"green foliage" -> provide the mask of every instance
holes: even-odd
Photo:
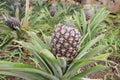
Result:
[[[53,16],[50,15],[50,7],[51,7],[51,4],[49,4],[47,5],[47,4],[44,4],[44,1],[40,3],[41,5],[39,5],[39,9],[37,9],[38,8],[37,6],[38,3],[37,3],[39,0],[38,1],[36,0],[37,2],[34,3],[37,3],[36,5],[34,4],[35,6],[31,10],[32,10],[31,14],[29,15],[31,17],[29,18],[29,22],[32,29],[41,29],[46,34],[49,35],[53,32],[54,27],[59,23],[61,23],[64,22],[65,19],[66,19],[66,17],[72,17],[72,14],[74,14],[74,10],[77,10],[77,6],[74,6],[74,5],[69,5],[68,3],[65,3],[65,4],[59,4],[59,3],[56,3],[56,12],[55,12],[55,15]],[[43,5],[42,7],[41,5]],[[35,12],[35,15],[34,12]],[[41,6],[41,7],[40,6]],[[36,12],[35,11],[36,11]]]
[[[106,19],[105,22],[107,26],[104,30],[105,30],[106,34],[105,38],[102,40],[102,44],[104,44],[110,47],[105,51],[107,52],[112,53],[110,54],[118,57],[120,56],[119,54],[120,52],[120,45],[119,47],[120,43],[120,29],[119,25],[120,25],[119,21],[120,17],[120,13],[115,13],[113,14],[109,14]]]
[[[6,50],[6,46],[10,43],[11,43],[12,39],[13,39],[11,35],[11,31],[10,33],[11,30],[7,27],[3,25],[5,24],[0,23],[0,36],[1,34],[0,39],[0,51],[2,51]]]
[[[1,0],[0,3],[4,4],[1,6],[2,10],[2,13],[5,13],[12,16],[17,17],[19,17],[17,18],[21,20],[24,16],[25,10],[24,11],[25,7],[25,0]],[[14,5],[16,3],[14,2],[18,2],[22,5],[21,6],[17,11],[17,7],[16,9]],[[1,14],[1,13],[0,12],[0,14]]]
[[[27,52],[28,54],[32,54],[34,56],[33,60],[37,63],[36,67],[31,66],[24,64],[9,62],[4,61],[0,61],[0,74],[5,75],[10,75],[19,77],[23,78],[27,80],[76,80],[80,80],[84,78],[85,76],[94,72],[106,69],[107,67],[98,64],[93,67],[90,68],[85,71],[81,71],[81,68],[93,62],[100,61],[106,61],[106,59],[109,55],[109,53],[115,53],[119,56],[120,46],[120,42],[119,38],[120,31],[119,33],[120,28],[119,27],[108,27],[111,23],[113,26],[117,26],[120,24],[118,23],[116,24],[111,21],[107,18],[106,18],[109,13],[105,8],[101,8],[97,13],[93,13],[92,17],[91,17],[90,21],[86,21],[86,16],[85,18],[84,10],[79,8],[79,6],[70,5],[66,3],[64,4],[57,4],[56,10],[57,10],[54,16],[51,16],[49,11],[50,7],[51,4],[46,4],[44,0],[30,0],[30,10],[29,14],[25,15],[25,4],[24,0],[19,0],[22,5],[22,7],[20,11],[19,17],[21,21],[21,22],[23,26],[25,22],[24,20],[25,16],[27,16],[29,20],[29,26],[28,28],[24,28],[22,27],[20,31],[11,31],[8,27],[7,28],[3,22],[0,22],[0,52],[4,51],[9,53],[11,54],[10,58],[15,56],[17,54],[21,57],[22,50],[17,49],[21,47],[28,50]],[[76,28],[78,28],[81,34],[82,38],[80,41],[80,48],[78,51],[76,58],[68,65],[67,63],[67,59],[65,58],[57,58],[50,52],[50,48],[49,46],[51,39],[51,37],[45,35],[51,35],[54,28],[58,23],[62,23],[67,19],[71,19],[75,25]],[[18,11],[13,8],[13,3],[17,0],[1,0],[0,3],[0,15],[4,12],[10,15],[11,16],[16,16],[17,12]],[[13,45],[15,45],[12,43],[17,43],[18,45],[17,46],[18,48],[12,51],[8,51],[8,46]],[[38,37],[40,29],[42,36]],[[118,16],[117,20],[114,20],[119,22],[119,15],[116,16]],[[107,32],[103,34],[104,30],[107,30]],[[18,59],[18,63],[19,61],[21,59]],[[11,61],[11,59],[8,60]]]
[[[120,35],[119,37],[120,33],[120,28],[118,27],[114,27],[114,30],[113,27],[108,28],[110,29],[106,29],[108,30],[106,35],[102,42],[104,42],[102,43],[109,46],[109,47],[106,51],[114,55],[120,56],[119,55],[120,51],[119,53],[120,47],[119,49],[120,45],[119,47],[120,43]]]
[[[102,70],[106,68],[106,67],[101,66],[97,65],[95,67],[91,68],[84,72],[79,72],[80,68],[90,63],[95,61],[100,60],[104,61],[109,54],[100,54],[100,52],[96,53],[96,49],[94,49],[89,51],[90,48],[97,42],[105,36],[103,35],[101,35],[89,42],[78,51],[78,55],[77,56],[74,60],[68,67],[66,66],[64,66],[65,71],[63,70],[62,65],[60,65],[61,60],[64,60],[61,62],[64,62],[66,60],[64,59],[59,60],[61,59],[55,57],[49,50],[49,45],[47,45],[39,38],[37,36],[35,32],[31,32],[27,31],[28,35],[31,37],[29,42],[19,41],[15,41],[20,44],[24,47],[28,49],[35,57],[38,61],[39,62],[39,66],[38,68],[29,66],[23,64],[7,62],[2,62],[1,60],[0,69],[0,74],[12,75],[24,78],[27,80],[48,80],[46,79],[55,80],[71,80],[75,78],[83,78],[84,76],[95,71]],[[95,54],[94,55],[89,57],[89,53],[91,53],[91,51]],[[17,75],[14,74],[18,73],[17,74]],[[103,50],[105,49],[100,49]],[[46,39],[45,37],[44,39]],[[39,78],[38,76],[39,74]],[[7,65],[9,66],[6,66]],[[93,70],[94,68],[94,71]]]
[[[98,10],[96,14],[94,13],[92,13],[92,16],[89,22],[86,21],[86,17],[84,13],[84,11],[85,10],[81,9],[81,13],[80,13],[76,11],[75,10],[75,14],[73,16],[75,23],[76,26],[79,30],[82,36],[86,36],[86,41],[83,42],[86,42],[92,39],[98,35],[102,33],[102,29],[105,27],[103,23],[102,25],[102,23],[105,19],[107,16],[109,12],[105,10],[107,9],[104,8],[102,8]]]

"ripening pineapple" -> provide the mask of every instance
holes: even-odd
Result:
[[[90,5],[84,5],[84,12],[86,17],[86,21],[90,20],[90,19],[92,16],[93,12],[96,13],[98,11],[99,7],[100,6],[95,6],[93,7],[94,11],[92,11],[92,6]]]
[[[5,24],[13,30],[16,30],[20,28],[20,24],[19,20],[13,17],[9,17],[5,15],[3,15],[4,20]]]
[[[13,5],[14,9],[18,8],[19,10],[21,7],[21,3],[19,2],[15,2]]]
[[[80,39],[81,36],[79,31],[76,29],[70,26],[61,24],[58,24],[56,27],[52,36],[51,45],[50,43],[51,51],[56,57],[65,57],[69,59],[70,60],[74,59],[76,55],[77,51],[79,47],[79,43]]]
[[[55,15],[56,11],[56,4],[52,4],[51,8],[50,6],[50,11],[49,11],[51,16],[53,17]]]
[[[85,14],[86,18],[86,22],[87,21],[91,18],[92,14],[92,10],[90,9],[84,9]]]

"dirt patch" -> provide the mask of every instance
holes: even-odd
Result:
[[[100,71],[90,74],[87,76],[85,77],[92,79],[96,79],[109,80],[120,80],[120,75],[119,77],[120,71],[120,58],[119,58],[115,56],[111,56],[109,57],[108,58],[109,62],[107,64],[109,66],[109,68],[103,71]],[[90,67],[91,67],[95,66],[95,63],[92,63],[93,64],[90,64],[86,66],[82,69],[82,71],[86,70]],[[99,61],[100,62],[96,62],[97,64],[101,64],[101,65],[105,66],[106,64],[105,62]]]

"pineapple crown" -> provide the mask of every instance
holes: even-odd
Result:
[[[69,27],[73,27],[74,25],[73,21],[70,19],[66,19],[65,21],[65,25]]]

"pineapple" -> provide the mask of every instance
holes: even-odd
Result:
[[[84,9],[86,18],[86,21],[90,20],[90,19],[92,15],[92,10],[90,9]]]
[[[94,11],[92,13],[92,6],[90,5],[84,5],[84,12],[86,17],[86,21],[89,21],[92,16],[93,13],[97,13],[97,12],[99,8],[100,7],[96,5],[93,7]]]
[[[17,21],[17,19],[13,17],[9,17],[5,15],[3,15],[4,20],[5,24],[13,30],[16,30],[20,28],[20,23],[18,19]]]
[[[56,4],[52,4],[51,8],[50,6],[50,11],[49,11],[51,16],[53,17],[55,15],[56,11]]]
[[[90,20],[90,19],[92,15],[92,9],[90,4],[88,5],[89,4],[85,5],[84,6],[84,12],[86,17],[86,21]]]
[[[60,24],[58,24],[55,29],[53,34],[52,37],[51,44],[50,42],[51,52],[57,57],[65,57],[71,60],[75,58],[77,51],[79,47],[79,43],[80,39],[81,35],[80,37],[80,32],[76,29],[72,27],[66,25]]]
[[[19,8],[20,10],[21,6],[21,3],[20,2],[16,2],[13,4],[14,8],[14,9]]]

